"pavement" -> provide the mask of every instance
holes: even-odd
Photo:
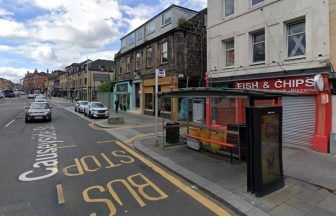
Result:
[[[111,109],[110,113],[114,115],[124,116],[125,124],[119,125],[109,125],[106,120],[96,120],[92,121],[93,128],[100,130],[104,130],[136,149],[147,155],[151,158],[187,180],[193,184],[195,188],[211,194],[219,200],[232,208],[236,213],[246,215],[336,215],[336,158],[329,155],[315,152],[308,150],[297,149],[288,147],[283,147],[283,157],[285,180],[285,187],[280,190],[261,198],[258,198],[251,194],[246,192],[246,163],[237,161],[233,164],[230,163],[228,158],[204,151],[199,152],[189,149],[184,145],[174,146],[163,149],[160,145],[156,145],[154,135],[154,118],[129,112],[120,112],[116,114]],[[160,120],[159,126],[162,125]],[[72,109],[68,108],[72,113]]]

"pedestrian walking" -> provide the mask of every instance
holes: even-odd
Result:
[[[118,113],[119,106],[119,102],[118,99],[115,101],[115,105],[116,113]]]

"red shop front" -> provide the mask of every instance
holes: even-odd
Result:
[[[314,76],[305,76],[303,77],[291,77],[268,79],[248,80],[233,82],[233,88],[250,89],[276,90],[281,91],[300,92],[303,96],[293,97],[284,97],[279,101],[283,108],[283,144],[289,146],[301,148],[307,148],[326,153],[329,152],[329,137],[331,129],[331,97],[329,84],[327,75],[322,78],[324,86],[323,90],[318,92],[314,86]],[[233,123],[239,124],[245,122],[245,108],[248,104],[246,99],[227,99],[208,102],[208,111],[209,117],[206,119],[210,127],[221,127]],[[266,101],[257,101],[255,106],[274,105],[274,101],[268,100]]]

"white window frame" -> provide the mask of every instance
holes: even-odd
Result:
[[[153,66],[153,48],[152,47],[148,47],[146,50],[146,67],[149,68]],[[148,50],[151,49],[151,63],[149,66],[148,62],[148,58],[149,60],[148,55]]]
[[[164,26],[170,24],[172,21],[172,10],[170,9],[166,11],[162,14],[162,26]]]
[[[141,40],[143,37],[143,29],[141,28],[140,27],[137,31],[137,40]]]
[[[141,64],[141,52],[139,51],[135,53],[135,68],[136,70],[140,70]]]
[[[235,9],[235,0],[223,0],[224,2],[224,17],[229,17],[234,15]],[[233,3],[233,9],[232,13],[227,15],[226,13],[227,11],[227,6],[226,5],[227,1],[232,1]]]
[[[126,69],[127,73],[130,73],[131,71],[131,59],[130,61],[131,57],[129,56],[127,56],[126,61]]]
[[[151,33],[155,32],[155,23],[152,21],[150,22],[146,25],[146,35],[153,34]]]
[[[259,31],[251,33],[252,50],[252,64],[258,64],[265,63],[266,57],[266,38],[265,31],[263,30],[261,31]],[[264,51],[265,53],[264,60],[260,61],[254,61],[254,45],[259,44],[260,44],[263,43],[264,45]],[[262,34],[263,32],[264,36],[264,41],[255,43],[255,36],[258,35]]]
[[[307,50],[307,43],[306,26],[306,19],[302,19],[300,20],[286,23],[286,58],[289,59],[301,58],[306,56]],[[305,54],[303,55],[298,55],[290,56],[289,53],[289,37],[301,34],[304,33],[305,37]],[[297,33],[290,35],[289,34],[290,25],[291,26],[298,24],[301,24],[299,23],[304,23],[305,27],[304,31],[302,32]]]
[[[131,45],[135,43],[135,34],[133,31],[128,37],[128,45]]]
[[[259,5],[265,2],[265,0],[260,0],[262,1],[254,4],[253,5],[253,0],[251,0],[251,6],[254,6]]]
[[[160,63],[163,64],[168,63],[168,43],[169,42],[166,41],[162,42],[160,48],[161,48],[160,50],[161,52],[160,55],[161,53],[160,58]],[[166,53],[167,57],[166,56],[166,61],[163,61],[163,55]],[[166,44],[166,51],[165,53],[163,50],[163,45]]]
[[[223,41],[224,49],[224,53],[225,59],[224,58],[225,62],[224,60],[225,64],[225,68],[234,68],[235,62],[236,61],[235,56],[235,42],[234,38],[233,38]],[[227,57],[227,53],[232,50],[233,50],[234,56],[234,58],[233,65],[227,65],[227,60],[226,62]],[[230,43],[233,42],[233,48],[227,48],[227,44]]]
[[[126,44],[125,42],[125,38],[121,40],[121,48],[125,48]]]

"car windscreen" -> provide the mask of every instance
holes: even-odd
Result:
[[[49,109],[49,104],[47,103],[33,103],[30,105],[30,109]]]
[[[89,103],[87,102],[80,102],[80,105],[87,105]]]
[[[90,105],[92,106],[90,107],[97,108],[104,108],[104,105],[100,103],[94,103]]]

